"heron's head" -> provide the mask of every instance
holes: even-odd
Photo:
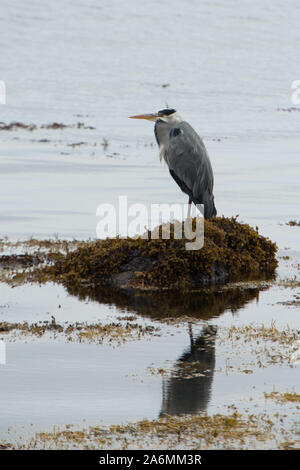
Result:
[[[165,122],[169,124],[175,124],[179,122],[182,120],[175,109],[170,108],[166,108],[160,110],[155,113],[149,114],[144,114],[132,116],[129,117],[132,119],[145,119],[147,120],[156,122],[157,121],[161,121]]]

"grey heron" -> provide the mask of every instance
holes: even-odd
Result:
[[[171,175],[182,191],[188,195],[189,199],[189,204],[188,217],[190,217],[192,203],[204,205],[204,216],[206,220],[217,214],[216,207],[215,209],[213,192],[214,178],[211,163],[205,146],[202,140],[188,122],[183,121],[175,109],[166,108],[152,114],[143,114],[129,117],[133,119],[145,119],[155,122],[154,132],[159,149],[160,160],[164,159],[168,166]]]

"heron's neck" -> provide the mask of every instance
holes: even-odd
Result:
[[[154,130],[156,139],[159,147],[159,155],[161,161],[163,158],[168,165],[168,160],[167,156],[169,141],[169,136],[170,130],[183,120],[176,114],[172,115],[165,120],[158,119],[155,124]]]

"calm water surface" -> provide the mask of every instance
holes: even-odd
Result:
[[[36,124],[39,128],[31,132],[26,130],[1,131],[0,166],[0,233],[12,239],[23,239],[32,236],[47,238],[57,234],[61,237],[86,239],[96,237],[96,208],[101,203],[116,203],[119,195],[127,195],[130,203],[186,202],[184,196],[170,178],[166,167],[159,163],[152,124],[127,120],[129,115],[156,110],[167,104],[178,109],[205,140],[215,173],[215,198],[219,215],[240,215],[240,219],[256,226],[280,246],[279,256],[290,255],[290,261],[281,261],[279,275],[288,278],[298,274],[297,265],[300,261],[299,228],[284,225],[291,219],[300,219],[300,156],[299,111],[281,111],[291,107],[291,81],[299,79],[300,7],[297,1],[253,1],[237,6],[236,2],[163,2],[77,1],[54,1],[46,8],[38,1],[28,1],[24,10],[23,2],[3,0],[0,21],[2,36],[0,60],[1,79],[6,81],[8,103],[0,108],[2,122],[17,121]],[[7,343],[7,365],[1,365],[0,437],[5,437],[9,427],[30,429],[30,424],[43,428],[56,424],[79,423],[118,423],[145,418],[156,418],[162,413],[223,412],[231,403],[264,411],[273,407],[263,399],[263,391],[299,391],[299,372],[296,367],[272,366],[249,374],[227,373],[223,346],[216,343],[207,347],[205,329],[208,323],[217,329],[232,325],[258,324],[299,327],[299,307],[288,308],[280,303],[293,298],[295,291],[274,286],[260,292],[256,289],[202,299],[158,299],[154,305],[143,299],[136,300],[119,298],[112,302],[103,297],[81,300],[55,285],[11,288],[0,284],[0,321],[43,321],[54,315],[57,321],[112,321],[129,311],[137,314],[139,321],[160,326],[162,334],[149,340],[134,341],[115,349],[107,345],[71,344],[47,338],[37,341],[18,341]],[[204,376],[191,379],[164,378],[149,373],[148,368],[171,364],[177,371],[183,361],[199,360],[203,365]],[[187,324],[167,325],[158,321],[154,313],[169,308],[176,315],[182,313],[195,317],[192,338]],[[72,126],[61,130],[40,129],[41,124],[60,122]],[[200,347],[200,353],[195,352],[194,344]]]

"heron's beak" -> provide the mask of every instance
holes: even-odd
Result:
[[[128,118],[135,119],[144,119],[152,121],[156,121],[158,117],[158,114],[156,113],[154,114],[143,114],[139,115],[131,116]]]

